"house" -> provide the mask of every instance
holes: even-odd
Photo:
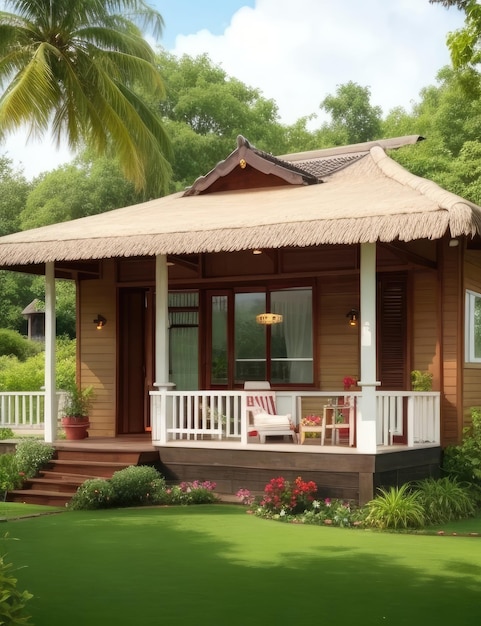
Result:
[[[178,478],[214,479],[233,494],[238,487],[260,488],[275,475],[312,477],[330,495],[369,500],[377,486],[438,473],[442,446],[459,441],[473,405],[481,404],[481,357],[479,308],[481,301],[481,208],[405,170],[388,156],[388,151],[402,147],[414,151],[421,136],[411,136],[276,157],[258,150],[240,136],[235,151],[184,192],[98,215],[0,237],[0,268],[46,275],[46,440],[56,440],[54,364],[55,279],[73,279],[77,287],[78,380],[83,386],[94,385],[96,392],[89,441],[146,434],[157,448],[165,470]],[[334,404],[342,415],[348,405],[352,445],[342,445],[328,432],[326,445],[299,445],[271,439],[262,444],[248,433],[244,381],[269,381],[276,395],[277,413],[289,413],[297,424],[304,415],[323,412]],[[433,391],[417,392],[411,389],[411,370],[432,373]],[[344,377],[353,377],[359,384],[347,392],[343,388]]]

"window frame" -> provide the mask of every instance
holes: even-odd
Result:
[[[481,356],[476,357],[475,352],[476,347],[475,342],[475,308],[476,298],[481,299],[481,293],[466,288],[465,305],[465,363],[481,363]]]

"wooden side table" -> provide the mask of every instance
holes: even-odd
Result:
[[[299,443],[303,444],[305,440],[305,433],[320,433],[321,445],[324,445],[325,441],[325,437],[326,419],[325,415],[324,415],[320,426],[302,426],[302,420],[299,426]]]
[[[349,430],[349,446],[354,446],[353,417],[353,407],[351,403],[339,404],[337,403],[325,405],[323,409],[323,418],[326,424],[325,428],[331,430],[331,445],[335,445],[339,438],[339,430]],[[349,422],[336,422],[336,417],[339,411],[349,410]]]

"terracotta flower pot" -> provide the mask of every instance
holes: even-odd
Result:
[[[76,417],[63,417],[61,420],[61,424],[65,432],[67,440],[79,440],[87,438],[88,434],[87,430],[90,425],[88,417],[84,417],[80,418]]]

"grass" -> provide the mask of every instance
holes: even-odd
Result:
[[[18,503],[4,502],[0,501],[0,521],[6,521],[26,517],[42,515],[54,512],[64,511],[64,508],[50,507]]]
[[[442,625],[480,623],[479,589],[481,584],[481,538],[398,534],[278,523],[247,515],[241,506],[223,505],[69,512],[7,522],[1,528],[17,541],[5,541],[6,560],[25,567],[17,571],[20,589],[28,589],[36,597],[28,604],[35,626],[103,626],[107,624],[153,626],[159,624],[177,625],[244,626],[249,623],[281,626],[320,623],[356,626],[431,624]]]

